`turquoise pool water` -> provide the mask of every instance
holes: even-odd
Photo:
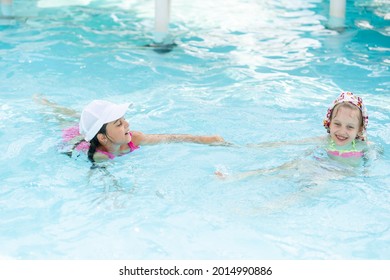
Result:
[[[177,46],[169,53],[159,54],[144,45],[151,43],[153,24],[153,1],[86,1],[62,1],[76,5],[60,6],[61,1],[15,1],[14,10],[17,17],[2,19],[0,27],[0,170],[0,258],[21,259],[390,259],[390,253],[390,120],[390,32],[389,25],[390,5],[385,1],[348,1],[346,27],[343,33],[326,29],[328,1],[313,0],[227,1],[172,1],[171,34]],[[216,147],[187,144],[147,146],[109,163],[105,169],[90,169],[90,163],[83,157],[72,159],[58,152],[62,125],[48,109],[33,102],[32,97],[37,92],[59,104],[78,110],[93,99],[134,103],[127,116],[132,129],[150,133],[219,134],[239,147]],[[261,149],[249,148],[245,144],[298,139],[326,134],[321,122],[328,106],[343,89],[364,97],[369,113],[368,137],[375,145],[367,162],[357,167],[346,166],[324,157],[319,161],[305,153],[317,147],[310,145]],[[257,176],[237,181],[220,180],[213,175],[216,170],[232,173],[275,167],[292,160],[300,162],[294,168],[282,170],[276,174]]]

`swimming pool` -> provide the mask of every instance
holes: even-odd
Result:
[[[0,147],[2,154],[0,161],[0,258],[23,259],[390,259],[390,156],[389,25],[390,6],[382,1],[347,1],[347,29],[341,33],[325,28],[329,2],[317,0],[223,1],[172,1],[171,33],[177,45],[172,52],[161,54],[143,46],[151,42],[153,25],[153,1],[81,1],[83,5],[48,7],[49,1],[15,1],[16,19],[0,26]],[[93,99],[104,99],[116,102],[130,101],[134,104],[127,115],[132,129],[150,133],[218,134],[241,147],[216,147],[187,144],[174,144],[143,147],[130,155],[118,158],[104,169],[90,169],[90,163],[84,158],[71,159],[57,151],[62,127],[45,108],[34,103],[31,96],[39,92],[61,105],[79,110]],[[289,146],[272,149],[247,148],[246,144],[269,141],[290,140],[326,134],[321,124],[327,108],[341,90],[349,90],[363,97],[369,112],[368,136],[385,152],[375,151],[367,164],[359,167],[347,167],[328,160],[321,164],[304,155],[311,146]],[[297,169],[231,182],[217,179],[213,172],[218,169],[231,173],[276,166],[301,157],[306,164]]]

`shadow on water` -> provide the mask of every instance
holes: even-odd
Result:
[[[161,54],[165,54],[170,52],[178,45],[175,43],[163,44],[153,43],[151,44],[144,45],[146,46],[144,47],[150,48],[157,53]]]

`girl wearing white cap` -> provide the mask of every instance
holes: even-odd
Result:
[[[198,136],[187,134],[147,134],[137,131],[130,131],[129,125],[124,116],[130,104],[124,104],[118,105],[107,101],[99,100],[95,100],[88,104],[83,110],[80,118],[79,129],[80,134],[84,136],[84,139],[90,143],[88,151],[88,158],[92,161],[100,161],[110,159],[133,151],[139,148],[139,145],[148,145],[160,143],[185,142],[204,144],[220,144],[224,143],[224,139],[218,135],[212,136]]]
[[[199,136],[187,134],[147,134],[137,131],[130,131],[129,124],[124,116],[130,104],[117,104],[102,100],[94,100],[85,107],[80,115],[79,126],[74,126],[63,130],[63,141],[66,143],[73,143],[71,150],[82,151],[87,152],[89,159],[93,162],[97,162],[102,161],[126,154],[138,149],[140,145],[151,145],[161,143],[173,143],[184,142],[204,144],[225,145],[226,143],[222,137],[218,135],[208,136]],[[76,112],[70,109],[64,108],[46,99],[35,96],[35,100],[41,103],[52,107],[56,112],[73,117],[77,116]],[[67,154],[71,155],[73,151],[66,151]]]

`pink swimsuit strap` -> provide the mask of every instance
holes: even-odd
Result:
[[[109,152],[104,151],[96,149],[96,151],[94,152],[106,155],[109,159],[114,159],[115,157],[115,155]]]
[[[96,152],[98,152],[107,156],[108,156],[109,159],[114,159],[115,157],[115,155],[109,152],[104,151],[97,149]],[[128,143],[129,149],[130,147],[130,152],[131,152],[139,148],[139,146],[137,146],[132,142],[131,141]]]
[[[364,153],[360,151],[350,151],[346,152],[334,151],[327,151],[329,155],[338,156],[344,158],[359,157],[363,157],[364,155]]]

